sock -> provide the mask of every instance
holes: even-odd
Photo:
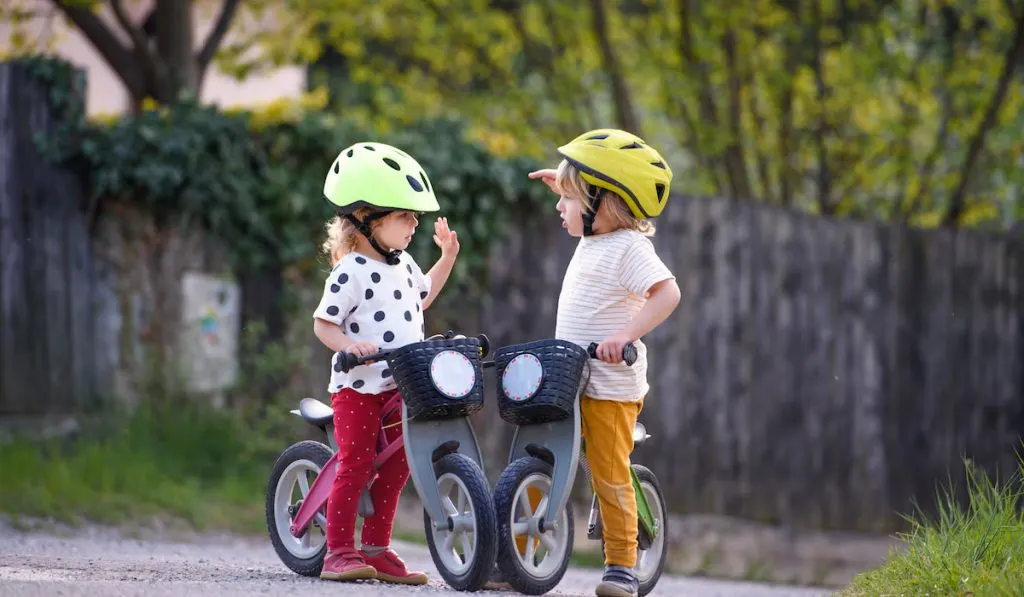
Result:
[[[368,555],[372,556],[376,556],[384,552],[388,549],[388,546],[377,546],[363,545],[362,550]]]

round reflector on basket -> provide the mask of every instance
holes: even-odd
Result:
[[[449,398],[456,399],[465,397],[471,392],[475,384],[475,371],[471,361],[465,355],[453,350],[445,350],[435,355],[431,361],[430,374],[433,385],[440,393]]]
[[[503,373],[501,382],[503,392],[508,399],[516,402],[528,400],[534,396],[543,381],[543,366],[537,357],[529,353],[523,353],[510,360]]]

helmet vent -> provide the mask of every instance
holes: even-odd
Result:
[[[397,162],[390,158],[385,157],[383,160],[386,164],[396,171],[400,171],[400,166]]]
[[[664,194],[666,189],[665,185],[660,183],[656,183],[656,192],[659,202],[659,203],[664,201]]]
[[[333,166],[333,170],[335,174],[338,174],[340,170],[339,162],[336,160]]]
[[[651,165],[664,169],[666,169],[666,164],[665,166],[664,162],[659,161],[657,162],[652,162]]]
[[[420,171],[420,176],[423,182],[425,188],[429,191],[430,191],[430,186],[428,181],[424,172]]]
[[[352,158],[354,151],[353,149],[349,149],[347,152],[347,156]]]
[[[609,135],[607,134],[598,134],[586,138],[586,140],[598,140],[607,139]]]
[[[421,192],[424,190],[423,187],[418,180],[410,175],[407,175],[406,178],[408,182],[415,192]]]
[[[634,141],[628,145],[623,146],[619,149],[641,149],[642,147],[640,144]]]
[[[364,145],[363,147],[368,150],[372,151],[376,151],[375,148],[369,145]]]

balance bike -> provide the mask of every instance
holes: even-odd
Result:
[[[342,352],[342,368],[346,371],[362,363],[387,360],[400,393],[387,406],[373,467],[375,471],[401,448],[405,451],[411,479],[424,508],[424,525],[430,554],[442,578],[455,590],[474,591],[482,588],[494,566],[497,548],[494,505],[477,439],[468,417],[483,407],[481,358],[490,350],[486,336],[468,338],[450,333],[364,357]],[[326,502],[337,471],[337,451],[333,431],[333,409],[319,401],[306,397],[293,412],[324,432],[331,447],[315,441],[301,441],[287,448],[276,461],[268,484],[266,508],[268,528],[274,548],[284,564],[299,575],[319,576],[326,550]],[[373,478],[360,496],[359,515],[365,518],[374,512],[369,492]],[[389,442],[384,432],[389,420],[400,418],[403,436]]]
[[[524,344],[502,347],[495,351],[494,361],[497,369],[499,413],[504,420],[517,426],[509,453],[509,463],[503,472],[494,491],[498,528],[498,566],[509,584],[518,592],[533,595],[543,594],[555,588],[565,574],[574,545],[574,519],[570,495],[579,462],[590,481],[590,473],[582,443],[579,401],[586,384],[582,377],[588,358],[596,358],[596,342],[585,350],[570,342],[546,339]],[[667,511],[658,480],[650,469],[633,463],[631,473],[638,509],[638,558],[636,570],[640,582],[639,595],[648,595],[658,582],[665,565],[665,520]],[[596,493],[592,498],[587,538],[604,542]],[[633,433],[634,448],[650,438],[644,425],[638,422]],[[631,344],[623,349],[623,360],[630,366],[637,359],[636,346]]]

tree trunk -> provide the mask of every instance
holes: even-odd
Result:
[[[960,169],[959,183],[952,195],[948,210],[943,219],[943,227],[957,227],[961,216],[966,208],[966,195],[969,189],[974,167],[984,148],[988,133],[997,122],[998,113],[1002,106],[1019,63],[1024,61],[1024,8],[1016,15],[1014,40],[1006,52],[1000,76],[983,118],[970,140],[966,157]]]
[[[50,0],[90,42],[124,84],[131,99],[131,108],[137,111],[145,99],[150,98],[162,104],[173,103],[184,94],[197,97],[208,66],[234,20],[240,0],[223,0],[219,13],[209,34],[198,51],[195,47],[194,32],[193,0],[156,0],[153,9],[143,23],[133,22],[124,7],[124,0],[110,0],[109,6],[118,24],[110,25],[91,10],[73,0]]]
[[[608,30],[608,17],[606,8],[603,0],[591,0],[592,15],[594,30],[600,46],[604,69],[610,79],[616,111],[617,122],[620,127],[638,136],[643,137],[638,118],[632,102],[632,97],[620,63],[612,45]]]
[[[174,96],[165,98],[153,96],[163,103],[175,101],[182,92],[194,93],[198,90],[197,64],[193,51],[194,42],[193,33],[194,22],[192,13],[191,0],[158,0],[155,9],[155,32],[157,53],[160,59],[165,62],[168,80],[166,87]]]

